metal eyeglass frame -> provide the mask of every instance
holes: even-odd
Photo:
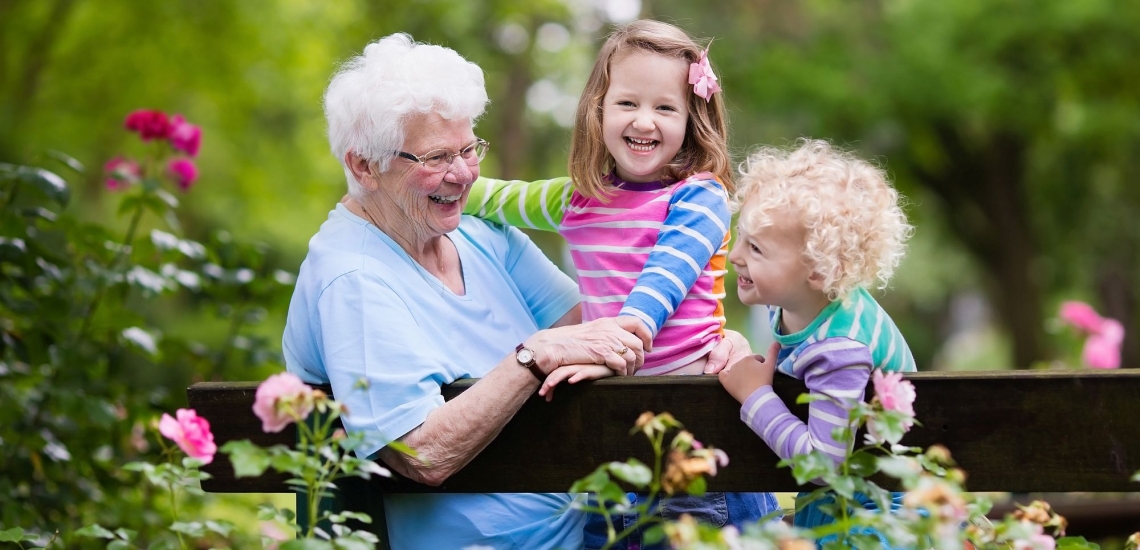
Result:
[[[401,151],[395,152],[396,156],[421,164],[424,168],[438,172],[446,171],[452,164],[456,156],[462,158],[470,166],[474,166],[485,157],[490,143],[477,137],[475,142],[457,152],[453,152],[443,149],[432,150],[420,156]],[[464,156],[473,152],[475,154],[470,157]],[[473,158],[474,162],[470,162]]]

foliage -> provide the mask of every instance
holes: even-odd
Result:
[[[292,511],[279,509],[269,504],[261,505],[258,518],[291,525],[303,538],[281,544],[281,550],[301,550],[373,548],[379,539],[369,531],[355,529],[347,523],[351,520],[365,525],[373,522],[369,515],[352,511],[337,512],[319,509],[321,500],[333,495],[336,480],[347,477],[370,478],[372,474],[390,478],[390,472],[372,460],[357,458],[352,451],[364,444],[367,435],[359,431],[350,435],[336,426],[338,418],[348,413],[346,407],[319,390],[312,390],[290,372],[271,377],[259,386],[254,412],[262,419],[264,431],[280,431],[288,423],[296,423],[298,430],[298,442],[295,450],[279,445],[264,449],[246,440],[227,442],[221,450],[229,455],[237,477],[258,477],[270,469],[291,475],[287,483],[300,491],[306,500],[308,517],[296,518]],[[415,452],[398,442],[389,442],[389,446],[413,456]]]
[[[164,162],[176,152],[168,140],[145,141],[146,153],[133,174],[114,167],[107,176],[122,184],[119,212],[130,219],[126,232],[119,235],[101,223],[83,223],[75,209],[67,209],[73,189],[61,175],[42,167],[0,164],[0,390],[0,527],[21,528],[31,532],[70,531],[89,521],[118,525],[145,540],[167,523],[165,510],[150,487],[136,485],[134,474],[122,468],[123,462],[155,456],[144,436],[146,419],[184,399],[166,389],[183,387],[190,378],[249,377],[281,359],[275,348],[249,331],[267,317],[266,309],[287,301],[293,276],[270,266],[266,247],[236,241],[222,232],[203,243],[180,237],[181,225],[175,212],[181,200],[168,190]],[[187,315],[205,312],[199,319],[219,318],[227,328],[219,342],[203,342],[153,328],[168,308],[185,306]],[[81,177],[87,171],[75,159],[53,152],[52,162]],[[170,231],[143,229],[151,219],[165,224]]]
[[[593,493],[593,502],[577,506],[584,512],[603,515],[607,528],[607,541],[605,549],[647,526],[643,539],[646,544],[655,544],[664,538],[663,519],[658,513],[662,505],[658,497],[662,494],[671,495],[681,492],[698,495],[704,494],[707,483],[703,475],[715,475],[718,467],[727,465],[727,456],[720,450],[703,446],[668,413],[654,414],[646,411],[637,420],[630,434],[641,432],[649,440],[654,452],[653,468],[632,457],[624,462],[611,462],[601,465],[591,474],[575,482],[570,489],[571,493]],[[612,516],[636,512],[637,520],[619,532],[614,525]],[[648,495],[646,499],[633,504],[621,484]],[[666,433],[679,429],[667,448],[664,445]]]
[[[845,457],[839,462],[817,450],[781,461],[801,485],[817,483],[820,487],[797,499],[797,507],[819,501],[819,508],[834,521],[810,527],[793,527],[781,521],[761,521],[740,531],[731,526],[721,528],[697,523],[691,516],[662,525],[672,547],[680,549],[806,549],[874,548],[881,546],[880,535],[895,548],[934,548],[942,550],[958,550],[970,544],[979,549],[1053,550],[1057,548],[1076,549],[1100,549],[1081,537],[1065,537],[1066,520],[1052,511],[1047,503],[1035,501],[994,524],[985,517],[992,504],[983,497],[964,492],[965,473],[955,467],[949,451],[937,445],[926,450],[900,445],[901,438],[915,422],[912,405],[915,388],[895,375],[875,378],[876,395],[870,403],[857,403],[850,409],[847,425],[835,430],[835,441],[845,446]],[[905,493],[894,495],[875,479],[893,480]],[[801,403],[830,397],[806,394],[797,399]],[[864,445],[856,448],[856,435],[864,430]],[[859,498],[875,504],[873,508],[865,506]]]

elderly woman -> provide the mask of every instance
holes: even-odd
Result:
[[[331,148],[344,167],[350,196],[332,211],[310,243],[291,302],[283,342],[287,368],[309,383],[328,383],[349,409],[346,428],[401,441],[419,452],[415,459],[373,443],[356,452],[379,459],[403,476],[437,486],[475,457],[496,435],[553,369],[566,364],[603,364],[621,374],[632,374],[643,362],[644,329],[637,320],[607,319],[581,324],[577,288],[520,231],[460,215],[488,145],[472,132],[488,101],[481,70],[448,48],[414,43],[408,35],[394,34],[369,45],[334,76],[324,98]],[[573,498],[566,494],[404,494],[383,497],[392,548],[460,548],[475,544],[498,548],[580,548],[584,517],[568,506]],[[467,376],[482,379],[457,398],[445,403],[440,386]]]

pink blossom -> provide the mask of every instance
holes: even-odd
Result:
[[[873,383],[876,395],[885,410],[897,411],[913,417],[914,413],[913,405],[916,395],[914,387],[911,382],[903,380],[901,374],[896,372],[885,374],[880,370],[876,369],[873,375]]]
[[[1014,540],[1013,547],[1014,550],[1055,550],[1056,545],[1056,541],[1052,536],[1041,533],[1037,533],[1023,540]]]
[[[263,431],[269,433],[279,432],[296,419],[306,418],[313,409],[313,390],[294,374],[286,372],[271,376],[258,386],[253,407],[254,412],[263,422]]]
[[[165,139],[169,137],[171,130],[171,125],[168,117],[164,112],[156,110],[147,110],[137,110],[129,114],[125,120],[125,126],[128,130],[137,131],[143,141],[149,141],[153,139]]]
[[[1103,369],[1115,369],[1120,367],[1121,359],[1121,348],[1124,338],[1124,329],[1122,324],[1114,319],[1105,318],[1102,323],[1099,331],[1089,335],[1085,343],[1082,354],[1082,360],[1088,367]]]
[[[171,120],[171,129],[169,133],[169,140],[174,149],[179,150],[184,152],[192,157],[197,157],[200,148],[202,131],[200,127],[187,123],[181,115],[174,115]]]
[[[180,158],[171,161],[167,166],[169,175],[173,178],[180,189],[184,191],[188,190],[198,178],[198,170],[194,163],[188,159]]]
[[[279,543],[291,539],[290,535],[275,522],[265,521],[260,524],[260,531],[262,536],[274,541],[266,547],[266,550],[277,550]]]
[[[211,463],[217,450],[208,421],[204,418],[198,416],[194,409],[177,409],[176,414],[177,420],[164,412],[159,423],[159,432],[165,437],[172,440],[189,456],[200,460],[205,464]]]
[[[1092,333],[1099,331],[1104,320],[1089,304],[1078,301],[1067,301],[1062,303],[1059,313],[1059,318],[1064,322],[1082,331]]]
[[[115,191],[124,189],[141,178],[141,170],[139,165],[136,161],[118,156],[107,162],[104,166],[104,171],[107,175],[105,182],[107,189]]]

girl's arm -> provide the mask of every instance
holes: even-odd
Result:
[[[500,180],[480,177],[473,184],[463,213],[506,225],[549,231],[557,231],[562,221],[566,205],[569,201],[572,191],[571,178],[565,177],[531,182]]]
[[[619,314],[635,316],[645,323],[655,338],[666,321],[674,312],[718,251],[726,250],[730,215],[727,196],[723,187],[714,180],[695,180],[686,183],[674,193],[667,216],[660,230],[657,242]],[[717,293],[702,298],[717,300],[724,298],[723,288]]]
[[[741,408],[741,418],[782,460],[817,449],[838,462],[844,459],[847,450],[832,437],[833,428],[847,426],[848,412],[855,402],[862,401],[870,375],[872,361],[869,348],[859,342],[845,338],[829,338],[802,349],[792,365],[797,377],[803,379],[810,393],[828,395],[831,399],[814,401],[809,406],[809,418],[806,424],[793,415],[769,385],[762,386],[745,399]]]

